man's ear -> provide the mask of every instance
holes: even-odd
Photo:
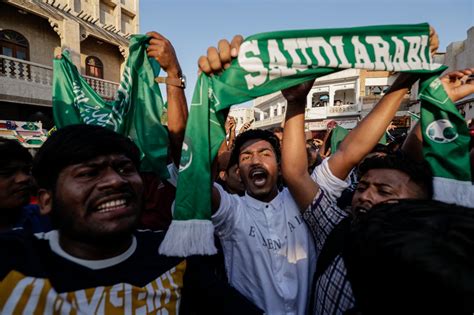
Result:
[[[238,166],[235,170],[236,173],[240,181],[241,183],[242,181],[242,180],[240,172],[240,168]]]
[[[49,214],[52,210],[52,199],[53,201],[52,195],[52,191],[50,190],[40,188],[38,191],[38,202],[40,209],[40,211],[41,215],[45,215]]]
[[[219,171],[219,175],[218,175],[221,180],[225,182],[227,178],[227,174],[226,171]]]

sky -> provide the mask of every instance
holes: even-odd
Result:
[[[197,77],[197,59],[206,53],[208,46],[216,46],[219,40],[224,38],[230,41],[235,34],[241,34],[245,37],[257,33],[282,30],[336,28],[373,25],[430,23],[436,29],[440,39],[440,51],[444,52],[448,44],[454,41],[461,41],[467,38],[467,30],[474,25],[474,0],[366,0],[304,0],[300,1],[292,0],[140,0],[140,32],[145,33],[152,30],[159,32],[170,40],[176,51],[182,69],[187,79],[186,97],[190,103]]]

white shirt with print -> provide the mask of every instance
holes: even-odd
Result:
[[[267,203],[255,199],[246,194],[242,197],[226,193],[220,185],[214,184],[221,196],[220,207],[212,217],[212,221],[223,248],[226,271],[231,285],[268,314],[305,314],[316,261],[315,247],[310,233],[302,218],[298,207],[287,188],[283,189],[272,201]]]

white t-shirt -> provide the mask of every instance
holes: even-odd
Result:
[[[307,305],[316,261],[315,249],[312,237],[302,218],[298,207],[287,188],[283,189],[272,201],[268,203],[257,200],[248,195],[242,196],[227,194],[220,185],[214,184],[221,196],[220,206],[216,213],[212,216],[212,220],[223,247],[227,275],[231,285],[268,314],[306,314]]]

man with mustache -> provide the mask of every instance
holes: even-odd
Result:
[[[300,215],[296,204],[287,189],[278,190],[278,182],[280,174],[280,147],[278,138],[270,132],[256,129],[247,131],[237,136],[229,163],[238,165],[237,172],[245,188],[245,195],[241,196],[227,193],[220,185],[215,184],[212,197],[213,213],[212,220],[222,245],[227,275],[231,285],[268,314],[305,314],[308,302],[307,298],[315,264],[315,252],[311,236]]]
[[[4,253],[0,262],[0,291],[2,295],[0,310],[2,314],[33,313],[130,314],[134,313],[187,314],[191,311],[200,314],[237,314],[260,313],[257,309],[226,284],[218,282],[202,258],[194,257],[189,259],[163,256],[158,253],[158,248],[164,236],[164,231],[135,231],[142,205],[143,183],[138,172],[140,164],[140,152],[132,141],[110,130],[97,126],[73,125],[57,130],[45,143],[35,157],[33,172],[39,187],[39,203],[42,211],[51,215],[55,230],[47,233],[23,234],[14,231],[0,235],[0,245]]]

